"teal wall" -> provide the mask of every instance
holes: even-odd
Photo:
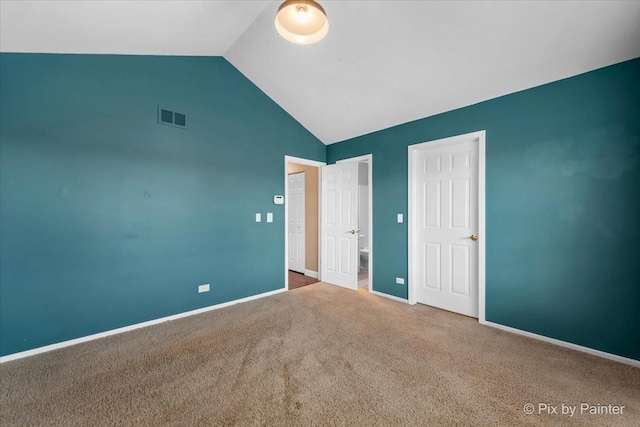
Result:
[[[325,147],[223,58],[85,55],[0,54],[0,355],[5,355],[281,288],[284,282],[284,226],[282,206],[272,205],[273,194],[283,194],[284,154],[325,161]],[[188,130],[157,124],[157,105],[187,113]],[[254,223],[255,212],[275,212],[275,223]],[[210,293],[196,294],[197,284],[211,283]]]
[[[325,147],[222,58],[158,57],[82,55],[0,54],[0,355],[4,355],[281,288],[283,283],[283,209],[272,204],[272,195],[283,193],[284,154],[331,162],[362,154],[373,153],[374,198],[375,290],[406,299],[407,285],[395,285],[395,276],[407,277],[407,227],[394,221],[397,213],[407,213],[407,145],[485,129],[487,133],[487,236],[487,320],[596,349],[640,360],[640,194],[640,59],[627,62]],[[156,124],[157,104],[188,114],[188,130]],[[255,212],[275,212],[275,223],[254,223]],[[211,293],[196,294],[196,285],[211,282]]]
[[[407,149],[409,145],[486,129],[486,237],[486,280],[486,316],[489,321],[631,358],[640,359],[640,58],[630,61],[453,111],[412,122],[328,146],[327,162],[369,153],[373,153],[374,289],[401,298],[407,298],[407,286],[394,284],[395,276],[407,277],[407,224],[396,224],[396,213],[407,213]]]

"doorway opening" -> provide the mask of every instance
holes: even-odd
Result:
[[[285,289],[294,289],[315,283],[319,281],[320,245],[319,239],[320,185],[319,181],[320,169],[325,163],[285,155],[285,203],[284,207],[285,215]]]
[[[372,154],[342,160],[328,166],[324,163],[285,155],[285,289],[292,289],[320,281],[354,290],[360,290],[375,293],[373,286],[372,191]]]
[[[369,226],[371,209],[370,205],[369,164],[369,158],[358,162],[358,227],[359,231],[358,240],[358,289],[370,290],[371,286],[369,270],[370,270],[370,243],[371,231]]]

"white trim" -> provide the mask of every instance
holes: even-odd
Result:
[[[82,337],[45,346],[0,357],[0,363],[3,363],[67,347],[86,342],[154,325],[218,309],[277,294],[287,290],[283,288],[235,300],[185,312],[132,325]]]
[[[373,232],[373,155],[369,154],[363,157],[368,157],[368,205],[369,213],[368,224],[369,228],[368,239],[369,252],[367,261],[368,277],[368,287],[370,294],[373,289],[374,265],[374,253],[373,249],[374,245]]]
[[[633,359],[624,357],[583,346],[540,335],[514,328],[487,321],[482,322],[482,324],[498,329],[530,338],[542,341],[563,347],[593,355],[640,368],[640,361]]]
[[[480,323],[486,323],[486,317],[486,244],[487,236],[486,232],[485,213],[486,188],[485,184],[486,164],[486,131],[479,131],[478,142],[478,219],[479,235],[484,237],[479,242],[478,265],[478,305],[479,303],[478,319]]]
[[[390,299],[392,299],[392,300],[404,303],[408,303],[408,300],[398,297],[394,296],[384,293],[376,291],[370,290],[369,292],[374,295]]]
[[[357,156],[355,157],[342,159],[340,160],[336,160],[336,164],[341,163],[353,161],[364,161],[371,160],[372,156],[372,154],[367,154],[365,155]]]
[[[407,148],[408,156],[408,168],[407,181],[408,185],[407,200],[407,213],[405,217],[407,222],[408,243],[407,252],[408,257],[407,264],[408,268],[407,273],[408,284],[407,285],[407,300],[410,305],[415,305],[417,302],[416,298],[412,289],[412,285],[414,282],[412,275],[413,265],[411,254],[411,248],[413,244],[413,230],[410,213],[413,211],[413,199],[412,195],[413,191],[413,168],[412,155],[414,147],[410,144]]]
[[[480,232],[480,236],[485,236],[480,240],[480,244],[478,250],[478,321],[483,324],[486,320],[486,282],[487,278],[486,265],[486,248],[487,236],[485,224],[485,203],[487,195],[485,182],[486,168],[486,132],[481,130],[478,140],[478,228]]]
[[[321,236],[322,218],[322,167],[318,167],[318,190],[317,188],[318,196],[318,205],[317,207],[318,211],[317,236],[318,236],[317,240],[318,250],[317,248],[318,266],[317,279],[321,281],[322,279],[321,275],[322,267],[322,240]]]
[[[318,276],[318,272],[316,271],[309,270],[305,269],[304,275],[309,277],[316,278],[317,280]]]
[[[320,237],[320,231],[321,197],[320,185],[321,179],[320,168],[327,163],[285,155],[284,159],[284,229],[285,237],[284,241],[285,247],[284,254],[284,288],[289,291],[288,268],[288,188],[288,162],[317,167],[319,169],[318,174],[318,184],[319,188],[318,195],[318,208],[319,212],[318,227],[318,234]],[[321,252],[321,240],[319,237],[318,242],[318,256],[319,270],[320,272]],[[317,279],[321,280],[319,274]]]
[[[486,195],[485,180],[486,156],[486,130],[474,132],[408,146],[408,210],[407,214],[408,228],[408,298],[409,304],[416,304],[416,297],[412,287],[418,282],[412,277],[413,268],[412,261],[413,231],[411,215],[413,207],[412,197],[413,189],[412,176],[413,178],[412,156],[417,150],[425,147],[432,148],[437,148],[466,141],[472,139],[478,141],[478,233],[480,237],[478,248],[478,322],[484,324],[486,320],[485,312],[486,284],[485,257],[486,243],[485,220],[485,199]]]

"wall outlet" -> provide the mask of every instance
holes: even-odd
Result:
[[[273,221],[273,213],[269,212],[268,214],[267,212],[267,223],[272,223]]]
[[[210,290],[210,284],[203,284],[198,286],[198,293],[209,292]]]
[[[255,216],[255,221],[257,222],[261,222],[262,218],[261,217],[261,213],[256,213]]]
[[[396,284],[401,284],[401,285],[405,284],[404,278],[396,277]]]
[[[397,223],[403,223],[403,214],[399,213],[401,214],[397,214]]]

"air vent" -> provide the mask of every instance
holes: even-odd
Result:
[[[181,113],[174,112],[174,123],[176,126],[185,127],[186,127],[186,115]]]
[[[177,112],[167,108],[158,106],[158,123],[162,124],[181,128],[186,129],[186,114]]]

